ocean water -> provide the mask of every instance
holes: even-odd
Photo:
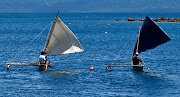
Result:
[[[67,97],[92,96],[100,97],[113,96],[135,96],[135,97],[139,96],[144,97],[151,96],[176,97],[180,96],[180,62],[179,64],[180,56],[179,46],[180,40],[180,23],[157,23],[167,34],[171,39],[173,40],[152,50],[145,52],[140,55],[147,65],[152,71],[148,71],[146,67],[143,72],[134,72],[131,67],[123,67],[113,68],[110,70],[106,70],[106,63],[130,62],[133,51],[138,35],[139,27],[142,26],[142,22],[126,22],[129,17],[136,19],[146,18],[146,13],[60,13],[60,17],[74,33],[76,35],[86,52],[66,55],[48,56],[49,59],[55,67],[45,72],[38,71],[38,67],[30,66],[11,66],[10,70],[6,70],[6,62],[37,62],[40,53],[44,46],[49,29],[50,23],[55,19],[56,13],[0,13],[0,53],[0,96],[9,96],[13,97],[20,96],[24,97],[26,96],[30,97],[35,96],[58,97],[69,96]],[[180,18],[180,13],[148,13],[150,18],[159,18],[163,17],[168,18]],[[96,67],[94,71],[88,70],[92,66]],[[42,34],[38,35],[43,29],[47,29]],[[120,19],[120,22],[115,21]]]

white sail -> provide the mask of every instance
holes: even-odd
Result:
[[[84,50],[76,37],[70,29],[65,25],[61,19],[57,16],[52,29],[49,37],[45,47],[45,51],[47,55],[53,55],[66,54],[79,52],[83,52]]]

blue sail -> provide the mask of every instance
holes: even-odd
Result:
[[[134,49],[134,53],[133,54],[137,53],[135,52],[141,53],[154,48],[158,46],[171,40],[163,30],[153,21],[147,16],[146,17],[146,18],[144,22],[140,31],[138,39],[136,43],[136,45]]]

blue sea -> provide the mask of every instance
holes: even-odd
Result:
[[[131,17],[137,20],[144,18],[147,14],[145,13],[60,13],[59,16],[64,22],[74,33],[77,37],[86,52],[73,54],[52,56],[48,56],[48,58],[55,67],[44,72],[42,71],[38,71],[38,67],[34,66],[11,66],[10,70],[6,70],[6,63],[9,62],[29,63],[38,61],[40,53],[43,49],[49,30],[51,22],[55,20],[56,13],[0,13],[0,92],[0,96],[21,97],[32,97],[36,96],[53,97],[61,97],[65,96],[70,97],[107,97],[111,96],[119,97],[123,96],[124,97],[130,96],[135,97],[155,97],[159,96],[166,97],[180,97],[180,62],[179,64],[180,56],[180,23],[157,23],[167,34],[172,40],[154,49],[141,53],[140,56],[151,70],[149,72],[146,67],[145,67],[143,72],[136,72],[132,70],[132,67],[115,67],[110,70],[106,70],[106,63],[126,63],[131,62],[132,53],[139,33],[139,29],[142,25],[142,22],[126,22]],[[180,13],[148,13],[149,17],[154,19],[163,17],[166,18],[180,18]],[[95,70],[90,72],[89,67],[94,66]],[[46,30],[40,34],[40,33],[44,29]],[[119,19],[119,22],[115,21]]]

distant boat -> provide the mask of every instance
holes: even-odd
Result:
[[[163,30],[152,20],[147,16],[146,17],[143,23],[142,27],[139,32],[138,38],[134,49],[133,56],[137,51],[140,54],[141,53],[151,49],[156,48],[156,47],[161,45],[171,40]],[[107,65],[107,70],[110,70],[112,66],[113,67],[127,67],[132,66],[133,68],[133,70],[139,71],[143,71],[143,67],[146,65],[142,64],[138,65],[133,65],[133,62],[129,62],[131,63],[109,63],[105,64]]]
[[[151,49],[156,48],[156,47],[161,45],[171,40],[163,30],[152,20],[147,16],[146,15],[145,21],[144,21],[141,29],[140,30],[139,35],[134,49],[133,56],[137,51],[140,54],[141,53]],[[143,70],[143,66],[134,66],[133,64],[133,69],[138,70]]]
[[[49,33],[47,39],[45,43],[44,50],[45,53],[50,56],[64,54],[76,53],[80,52],[84,52],[84,50],[80,43],[76,37],[73,33],[65,24],[58,16],[59,12],[58,13]],[[7,63],[7,68],[8,70],[11,65],[18,65],[22,66],[26,65],[24,66],[30,65],[39,66],[40,71],[41,70],[44,69],[42,70],[47,70],[47,66],[43,65],[45,64],[40,64],[39,62],[37,63]]]

